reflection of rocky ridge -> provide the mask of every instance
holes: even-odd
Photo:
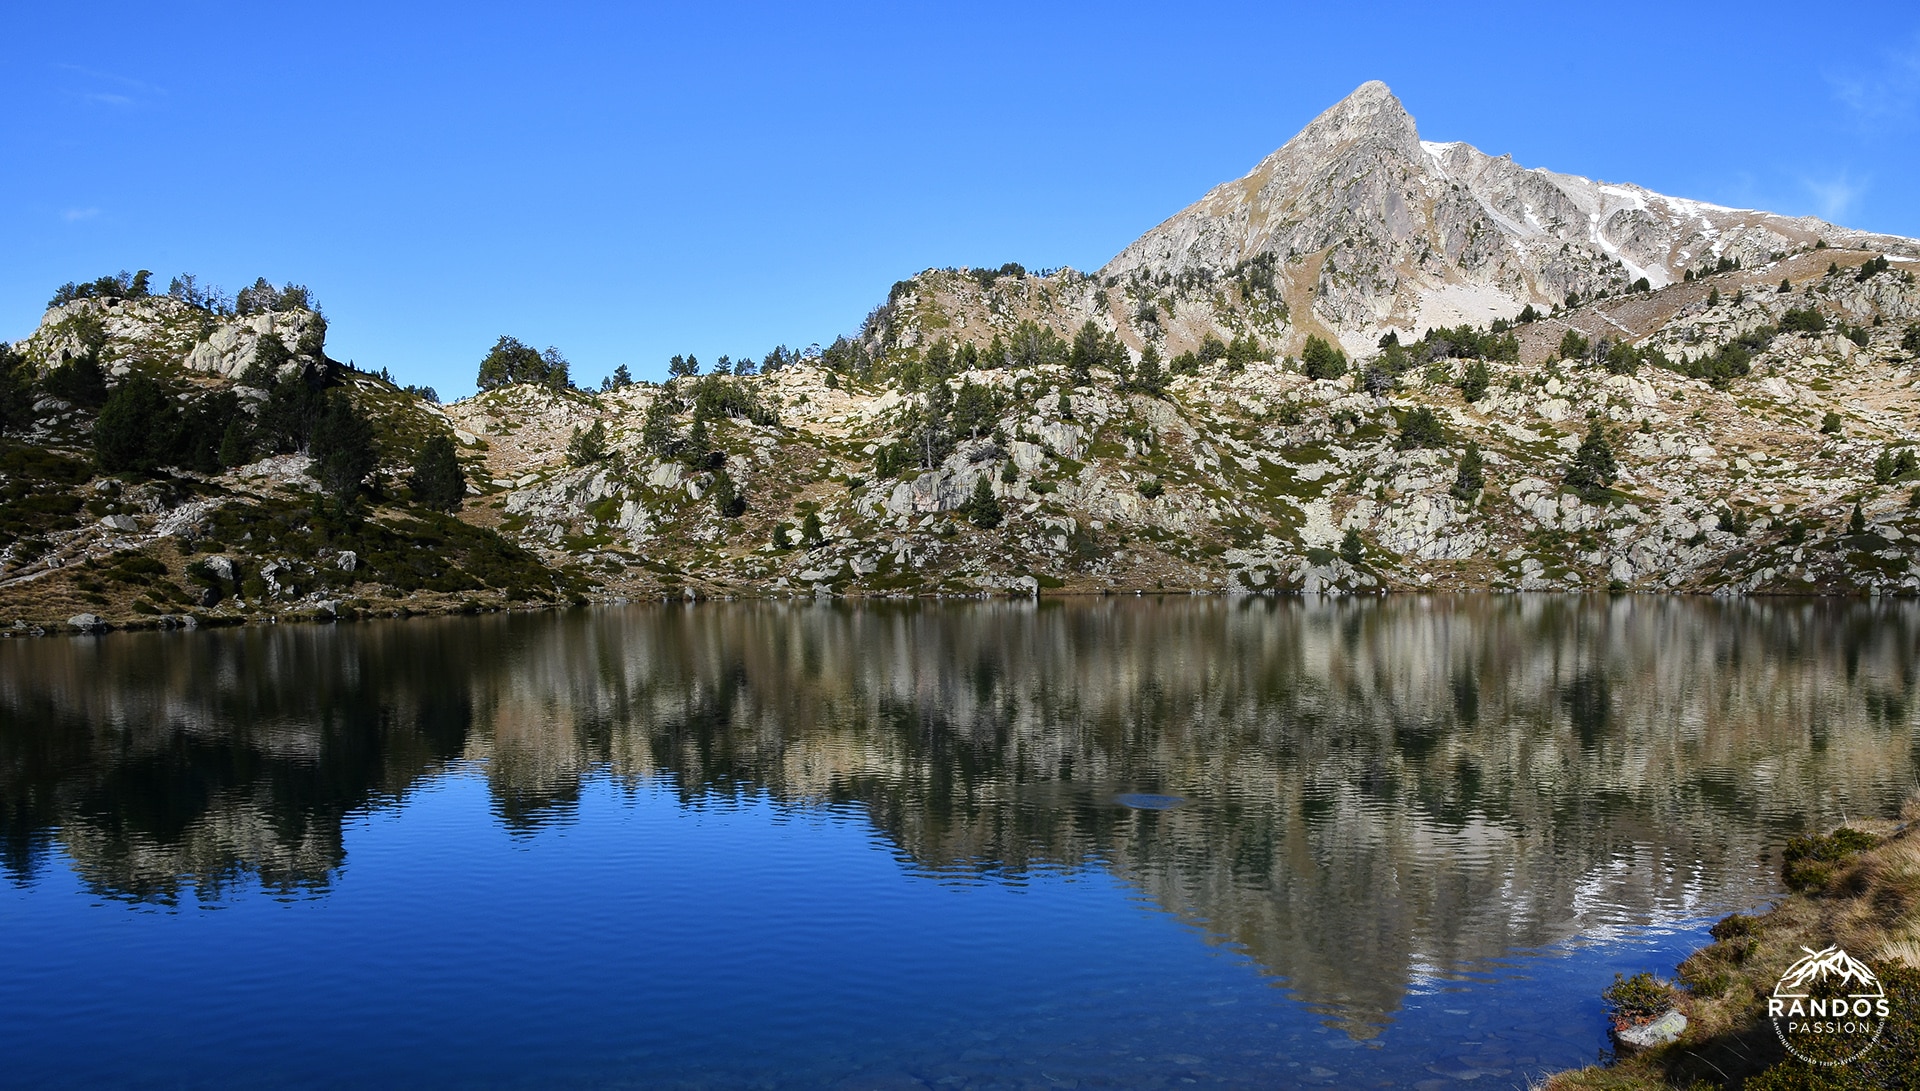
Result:
[[[1250,955],[1358,1033],[1379,1024],[1415,977],[1455,973],[1513,949],[1762,895],[1772,871],[1753,862],[1785,830],[1893,806],[1914,777],[1913,667],[1920,616],[1905,607],[1508,598],[1329,603],[1277,600],[854,609],[708,606],[386,625],[8,645],[0,662],[0,831],[17,874],[53,831],[90,884],[138,896],[163,896],[181,881],[209,892],[244,870],[273,885],[320,885],[341,860],[339,819],[351,809],[394,795],[453,756],[484,760],[503,821],[529,827],[570,806],[589,772],[672,784],[684,798],[760,790],[787,803],[857,805],[917,868],[1008,874],[1039,868],[1104,865]],[[1170,812],[1132,812],[1111,802],[1124,790],[1178,792],[1193,803]]]

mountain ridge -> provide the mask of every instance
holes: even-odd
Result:
[[[1562,303],[1570,292],[1585,298],[1626,289],[1643,276],[1656,288],[1681,280],[1683,270],[1727,257],[1751,265],[1817,241],[1920,257],[1920,241],[1849,230],[1809,217],[1794,218],[1665,196],[1636,185],[1602,182],[1540,168],[1521,168],[1508,156],[1491,156],[1464,142],[1422,142],[1412,117],[1384,83],[1370,81],[1324,112],[1240,178],[1221,184],[1123,249],[1098,272],[1104,277],[1225,267],[1271,252],[1304,273],[1316,318],[1354,352],[1390,329],[1406,339],[1435,326],[1515,318],[1527,304],[1544,309]],[[1491,288],[1475,299],[1447,287]]]
[[[0,614],[23,632],[79,620],[216,622],[665,597],[1203,592],[1244,594],[1478,590],[1920,595],[1920,300],[1915,243],[1520,167],[1459,143],[1427,143],[1385,85],[1366,84],[1256,166],[1137,239],[1099,272],[934,269],[895,284],[860,333],[811,356],[777,352],[706,374],[684,359],[668,382],[572,387],[564,363],[504,337],[482,369],[482,393],[445,406],[325,355],[326,324],[301,289],[255,284],[245,314],[213,295],[147,296],[143,277],[105,278],[61,300],[0,365]],[[336,458],[341,435],[371,444]]]

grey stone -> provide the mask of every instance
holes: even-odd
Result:
[[[1613,1034],[1620,1045],[1631,1050],[1642,1050],[1670,1044],[1678,1040],[1688,1024],[1687,1018],[1677,1010],[1670,1010],[1648,1023],[1616,1030]]]
[[[74,615],[68,619],[69,626],[78,631],[91,633],[105,631],[108,627],[107,623],[97,615],[89,613],[83,613]]]

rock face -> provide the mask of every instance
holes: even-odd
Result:
[[[1383,83],[1365,83],[1239,179],[1222,184],[1124,249],[1099,272],[1102,277],[1223,274],[1247,260],[1271,254],[1291,300],[1311,300],[1310,321],[1337,334],[1350,351],[1369,349],[1384,329],[1412,337],[1431,327],[1512,317],[1529,303],[1545,311],[1576,291],[1583,298],[1645,278],[1656,288],[1680,280],[1686,270],[1729,258],[1749,267],[1816,241],[1920,255],[1912,241],[1842,229],[1811,218],[1795,219],[1662,196],[1642,188],[1521,167],[1506,156],[1492,157],[1467,144],[1421,142],[1413,119]]]
[[[84,299],[50,308],[35,333],[18,346],[42,371],[92,353],[110,374],[124,373],[131,364],[172,365],[225,378],[238,377],[252,361],[263,338],[275,335],[293,355],[283,369],[321,362],[326,320],[309,310],[276,311],[247,315],[218,315],[169,297],[153,296],[139,299]]]

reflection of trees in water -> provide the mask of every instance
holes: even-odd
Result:
[[[461,649],[432,632],[370,627],[360,631],[293,627],[210,634],[142,634],[103,640],[39,641],[7,645],[0,659],[0,835],[7,871],[22,880],[36,872],[56,839],[88,885],[113,896],[170,901],[185,887],[212,899],[244,875],[280,892],[323,889],[343,859],[341,822],[347,812],[403,793],[425,770],[456,753],[471,727],[469,696],[453,670]]]
[[[992,603],[953,608],[712,606],[0,646],[0,771],[7,867],[25,874],[53,831],[89,883],[136,897],[164,897],[183,881],[209,894],[244,871],[273,886],[323,885],[340,860],[340,818],[458,757],[483,760],[502,823],[523,831],[569,814],[589,773],[670,785],[685,801],[760,791],[788,803],[857,805],[916,868],[1009,874],[1098,863],[1233,943],[1361,1034],[1395,1008],[1410,978],[1467,969],[1483,958],[1698,905],[1757,897],[1772,875],[1754,859],[1787,830],[1893,805],[1914,780],[1916,612],[1908,608],[1838,604],[1480,597],[1321,602],[1261,599],[1178,602]],[[1140,812],[1113,805],[1116,791],[1170,792],[1195,801],[1173,812]]]

